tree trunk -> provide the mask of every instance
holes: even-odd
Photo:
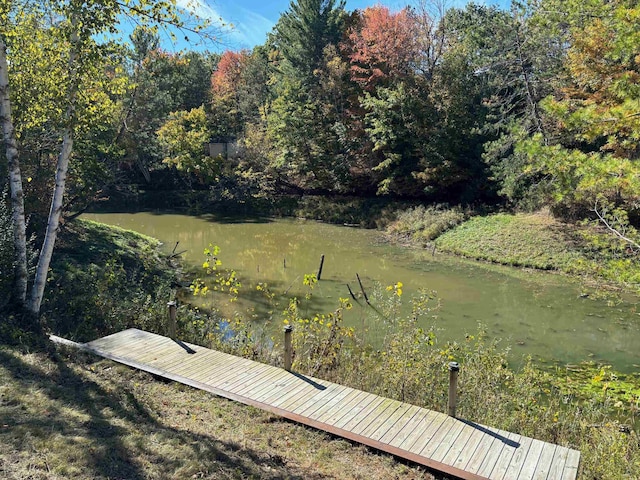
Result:
[[[530,109],[535,125],[537,131],[542,134],[545,145],[548,145],[547,137],[541,115],[538,107],[537,100],[527,67],[524,57],[521,39],[517,28],[516,31],[516,45],[518,57],[518,61],[523,79],[525,84],[525,89]]]
[[[59,227],[60,219],[62,211],[66,179],[69,162],[73,146],[73,133],[71,127],[66,127],[64,134],[61,150],[58,157],[54,191],[52,199],[44,241],[39,256],[34,283],[27,308],[34,315],[38,315],[43,297],[51,259]]]
[[[27,267],[26,232],[26,226],[23,191],[17,144],[12,117],[9,93],[8,65],[6,54],[6,45],[3,39],[0,35],[0,119],[2,123],[3,139],[5,145],[11,196],[12,217],[14,234],[14,257],[15,261],[14,276],[13,300],[21,306],[25,304],[27,289],[28,274]]]
[[[58,156],[55,180],[55,185],[43,244],[39,255],[34,282],[27,307],[28,311],[37,318],[39,313],[58,230],[63,207],[63,200],[68,167],[73,147],[74,137],[75,111],[74,105],[76,101],[79,81],[78,67],[77,63],[80,40],[77,31],[77,18],[72,18],[72,26],[74,30],[71,35],[69,58],[68,64],[70,75],[67,97],[68,106],[65,115],[66,126],[63,132],[63,138],[60,152]]]

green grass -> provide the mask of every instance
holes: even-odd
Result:
[[[436,247],[441,251],[471,258],[513,266],[558,271],[568,274],[582,276],[586,284],[596,288],[596,292],[617,289],[640,293],[640,257],[631,251],[626,243],[617,239],[601,225],[594,223],[564,223],[545,213],[525,214],[514,214],[500,213],[487,216],[477,216],[444,233],[435,240]]]
[[[54,254],[42,309],[42,317],[50,329],[58,335],[82,341],[88,340],[132,326],[161,331],[161,321],[166,314],[166,302],[172,298],[172,289],[181,268],[160,252],[159,241],[134,232],[85,220],[75,220],[61,232]]]
[[[471,212],[465,212],[455,208],[449,209],[435,206],[411,208],[397,213],[396,220],[385,227],[391,241],[422,247],[435,247],[438,251],[503,265],[560,272],[581,277],[585,285],[597,295],[611,296],[613,291],[626,291],[640,294],[640,257],[628,244],[615,236],[597,221],[573,223],[563,222],[545,212],[531,213],[502,213],[471,216]]]
[[[552,217],[544,214],[510,214],[500,213],[482,217],[474,217],[461,225],[446,232],[437,239],[436,244],[439,250],[478,259],[520,267],[528,267],[546,270],[559,270],[567,272],[575,272],[577,267],[589,259],[581,252],[577,234],[572,226],[555,221]]]
[[[459,208],[447,208],[440,206],[431,206],[425,207],[421,205],[416,207],[405,210],[397,214],[397,218],[387,228],[387,233],[410,241],[417,244],[425,246],[445,232],[453,228],[463,222],[469,216]]]
[[[87,355],[63,349],[55,361],[42,354],[24,354],[8,347],[0,347],[0,477],[8,480],[39,479],[250,479],[434,479],[425,469],[396,461],[391,457],[282,419],[266,412],[242,405],[178,384],[155,380],[151,375]]]

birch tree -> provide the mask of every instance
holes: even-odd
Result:
[[[11,33],[20,9],[31,3],[24,0],[0,0],[0,20],[2,28],[0,32],[0,115],[10,180],[16,256],[15,295],[17,306],[23,306],[28,313],[35,317],[39,314],[50,264],[60,224],[69,165],[73,155],[75,139],[79,122],[79,113],[84,106],[91,110],[90,100],[81,90],[82,81],[89,75],[95,75],[94,67],[113,53],[107,42],[100,44],[95,39],[101,34],[116,35],[119,23],[124,15],[135,17],[136,21],[143,24],[168,25],[195,33],[202,33],[207,25],[198,18],[198,26],[190,28],[185,24],[185,18],[195,18],[177,7],[175,0],[152,1],[148,0],[72,0],[48,2],[37,2],[38,7],[45,9],[52,23],[47,26],[53,36],[58,36],[63,47],[59,56],[65,59],[66,67],[57,84],[62,93],[63,102],[48,113],[53,116],[62,111],[61,122],[56,122],[60,129],[54,186],[43,244],[40,250],[32,289],[27,293],[28,276],[27,272],[25,219],[18,145],[11,110],[11,98],[9,89],[12,75],[11,49],[7,49],[7,35]]]
[[[7,52],[4,30],[0,34],[0,120],[2,124],[3,139],[6,153],[11,198],[12,220],[14,228],[14,249],[15,253],[14,268],[14,286],[13,297],[15,302],[23,304],[26,299],[28,277],[27,266],[26,235],[26,226],[22,180],[18,155],[18,147],[13,124],[11,104],[9,93],[9,86]],[[2,23],[5,24],[6,13],[2,11]]]

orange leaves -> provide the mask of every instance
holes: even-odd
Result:
[[[222,55],[218,64],[218,68],[213,74],[211,78],[211,83],[212,93],[214,97],[223,97],[235,92],[240,81],[243,69],[249,57],[249,53],[246,51],[235,52],[227,50]]]
[[[403,77],[410,73],[411,66],[419,55],[418,40],[419,32],[417,23],[415,19],[407,8],[393,14],[386,6],[369,7],[362,12],[360,25],[351,29],[348,36],[349,40],[342,45],[342,49],[347,53],[351,62],[351,75],[353,80],[371,92],[377,84],[389,77]]]

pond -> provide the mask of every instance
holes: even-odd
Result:
[[[439,341],[462,340],[466,334],[476,334],[481,323],[491,338],[498,338],[511,347],[515,361],[527,354],[542,362],[565,364],[589,360],[606,363],[623,372],[637,371],[640,361],[640,317],[637,311],[638,299],[632,296],[612,307],[605,301],[584,296],[579,282],[561,275],[483,264],[420,249],[407,248],[386,243],[379,232],[294,219],[252,219],[218,216],[191,216],[178,214],[145,212],[86,214],[86,218],[132,230],[160,239],[168,252],[179,242],[177,251],[186,250],[183,259],[195,267],[201,266],[205,258],[203,252],[210,244],[219,245],[222,266],[235,269],[242,283],[237,309],[251,312],[258,323],[270,307],[254,293],[257,282],[267,283],[271,292],[302,298],[305,292],[302,282],[305,274],[317,273],[321,255],[325,255],[321,280],[314,289],[311,303],[307,302],[305,314],[330,312],[337,307],[339,297],[349,298],[347,283],[356,294],[361,295],[355,273],[360,276],[366,292],[371,295],[376,284],[383,287],[399,282],[403,283],[403,298],[408,298],[422,288],[436,291],[442,305],[423,326],[436,328]],[[363,325],[365,303],[362,307],[355,307],[344,319],[360,331],[368,330],[367,340],[375,345],[384,327],[372,324]]]

